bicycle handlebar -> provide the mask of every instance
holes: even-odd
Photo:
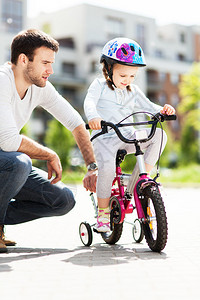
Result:
[[[107,122],[103,120],[101,121],[101,125],[102,131],[98,133],[91,138],[91,141],[99,136],[103,134],[108,133],[108,126],[112,128],[113,128],[117,135],[123,142],[131,144],[131,143],[135,143],[139,142],[142,143],[150,140],[154,135],[156,130],[157,124],[159,122],[169,121],[176,120],[176,115],[166,115],[159,113],[152,117],[153,118],[149,121],[140,122],[132,123],[122,123],[114,124],[111,122]],[[119,127],[136,126],[138,125],[151,125],[151,129],[150,133],[148,137],[144,139],[128,139],[122,135],[122,134],[119,129]],[[86,124],[86,129],[90,129],[89,124]]]

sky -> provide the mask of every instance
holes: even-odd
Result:
[[[132,13],[144,16],[151,17],[155,19],[158,25],[163,25],[171,23],[175,23],[185,25],[200,25],[200,2],[197,0],[182,1],[178,0],[113,0],[73,0],[28,0],[28,17],[34,17],[42,12],[48,13],[56,10],[60,10],[69,6],[82,3],[88,3],[118,10]]]

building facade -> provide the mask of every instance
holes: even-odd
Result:
[[[23,29],[27,26],[27,0],[0,0],[0,38],[1,42],[0,59],[0,64],[2,64],[6,61],[10,60],[10,46],[12,39],[16,33],[17,33]]]
[[[101,69],[99,63],[100,54],[103,46],[108,40],[118,36],[125,36],[136,40],[142,47],[144,51],[147,63],[147,67],[141,68],[137,77],[136,82],[149,98],[151,100],[162,105],[166,103],[171,103],[175,108],[181,100],[178,87],[181,79],[181,75],[189,71],[193,62],[200,60],[200,28],[197,26],[186,26],[178,24],[170,24],[166,26],[158,27],[154,19],[129,13],[87,4],[83,4],[70,7],[63,10],[48,14],[41,14],[37,17],[31,20],[27,20],[27,0],[0,0],[0,36],[2,44],[0,55],[0,62],[1,64],[10,59],[10,44],[14,35],[22,29],[33,27],[43,30],[51,35],[59,41],[60,45],[60,49],[56,57],[56,61],[54,67],[54,73],[50,78],[51,81],[62,95],[68,99],[76,109],[78,109],[83,116],[83,102],[89,85],[96,76],[101,76]],[[38,109],[35,113],[32,122],[33,133],[38,136],[42,135],[44,131],[48,117],[42,110]],[[178,121],[171,124],[174,135],[178,136],[180,130]]]
[[[155,19],[106,8],[96,6],[89,4],[81,4],[48,14],[41,14],[35,19],[30,21],[30,25],[43,30],[50,34],[60,42],[60,49],[57,55],[54,69],[55,73],[51,77],[51,81],[66,98],[83,114],[83,102],[89,85],[96,76],[101,76],[101,70],[99,66],[99,60],[101,51],[104,44],[109,40],[115,37],[124,36],[134,39],[141,45],[144,51],[147,63],[147,67],[140,69],[140,72],[136,79],[136,82],[151,100],[162,105],[168,103],[176,107],[181,100],[178,86],[181,79],[181,75],[189,71],[193,62],[200,60],[200,30],[198,26],[186,26],[178,24],[170,24],[166,26],[158,27],[156,23]],[[174,135],[178,137],[179,129],[179,121],[172,123]]]

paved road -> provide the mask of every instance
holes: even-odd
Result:
[[[158,300],[179,299],[200,299],[200,227],[199,223],[200,207],[200,189],[168,189],[164,190],[164,196],[169,226],[169,236],[167,246],[161,254],[151,252],[144,240],[141,244],[133,243],[132,228],[128,223],[124,225],[123,235],[118,243],[112,246],[105,244],[99,235],[94,234],[93,243],[90,248],[84,247],[80,240],[78,230],[80,222],[86,220],[92,224],[95,220],[93,216],[93,208],[91,203],[88,199],[88,194],[79,186],[73,188],[76,193],[77,203],[76,208],[66,216],[38,220],[24,224],[13,226],[7,226],[7,236],[18,241],[17,247],[10,248],[9,253],[0,255],[0,299],[15,299],[25,300],[29,299],[46,300],[65,299],[69,300],[78,299],[84,300],[115,299],[138,299]]]

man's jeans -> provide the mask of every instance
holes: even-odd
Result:
[[[32,167],[31,159],[26,154],[18,152],[8,152],[0,151],[0,224],[17,224],[33,220],[42,217],[57,216],[66,214],[74,207],[75,203],[74,197],[72,193],[63,183],[51,184],[47,179],[47,173],[39,169]]]

